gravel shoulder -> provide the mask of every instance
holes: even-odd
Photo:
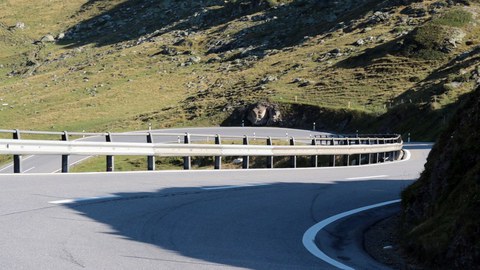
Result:
[[[398,213],[378,222],[365,231],[364,236],[364,246],[366,251],[376,260],[394,269],[403,270],[407,269],[410,270],[422,270],[427,269],[422,267],[416,262],[406,256],[400,246],[400,242],[399,227],[402,214]]]

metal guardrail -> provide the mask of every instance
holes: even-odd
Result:
[[[273,157],[280,156],[290,156],[291,167],[296,167],[297,156],[311,156],[312,167],[318,167],[318,156],[332,156],[332,166],[338,166],[339,157],[346,156],[346,166],[376,163],[400,158],[403,144],[401,136],[397,135],[326,135],[310,137],[286,137],[226,136],[201,134],[140,132],[130,133],[99,133],[65,132],[24,131],[14,130],[0,130],[0,133],[11,133],[13,139],[0,139],[0,154],[14,155],[14,173],[21,173],[21,155],[62,155],[62,172],[69,172],[69,155],[106,155],[106,171],[114,171],[114,155],[132,155],[147,156],[147,170],[155,170],[155,156],[184,156],[184,169],[191,169],[191,156],[215,156],[215,169],[221,169],[222,157],[229,156],[243,156],[242,167],[249,168],[249,156],[267,156],[266,168],[273,168]],[[114,142],[113,136],[145,136],[145,143]],[[21,139],[20,134],[61,136],[61,141],[51,140],[30,140]],[[76,140],[70,141],[70,136],[96,136],[105,137],[105,142],[96,142]],[[154,143],[156,136],[164,136],[177,137],[177,143]],[[192,143],[192,137],[205,139],[214,138],[213,144]],[[222,139],[242,139],[242,144],[222,144]],[[250,144],[251,137],[255,140],[265,140],[265,145]],[[289,145],[274,145],[273,140],[283,141],[287,140]],[[183,144],[179,138],[183,137]],[[350,159],[350,156],[358,156]]]

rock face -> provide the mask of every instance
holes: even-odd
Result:
[[[413,184],[402,193],[403,205],[403,216],[404,246],[407,251],[432,269],[479,269],[480,261],[480,161],[480,86],[474,93],[464,98],[465,104],[459,110],[446,131],[442,134],[429,155],[425,170],[418,181]]]
[[[281,119],[281,114],[279,110],[277,105],[266,102],[260,102],[253,105],[248,109],[247,118],[253,126],[259,126],[274,125],[280,123]]]

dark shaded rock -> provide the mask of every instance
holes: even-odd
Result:
[[[462,106],[451,121],[449,126],[440,137],[430,153],[425,169],[419,180],[409,187],[402,193],[404,242],[405,249],[413,256],[424,262],[432,269],[479,269],[480,261],[480,217],[478,213],[480,206],[480,87],[475,92],[464,97]]]
[[[423,17],[427,15],[427,10],[426,6],[422,3],[418,3],[416,4],[415,4],[408,6],[401,11],[401,14],[409,15],[408,16],[417,18],[419,17]]]
[[[260,102],[251,106],[248,110],[247,118],[253,126],[258,126],[273,125],[281,122],[281,114],[279,110],[277,105],[267,102]]]

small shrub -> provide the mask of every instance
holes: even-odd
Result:
[[[444,59],[449,51],[449,47],[450,45],[445,42],[451,36],[453,32],[452,28],[446,26],[438,25],[432,23],[428,23],[424,25],[419,27],[414,31],[406,38],[404,48],[403,50],[405,55],[416,57],[427,60],[440,60]]]
[[[413,41],[419,45],[426,49],[432,49],[441,46],[445,39],[448,35],[448,31],[443,27],[438,25],[432,24],[427,24],[418,28],[413,37]]]

